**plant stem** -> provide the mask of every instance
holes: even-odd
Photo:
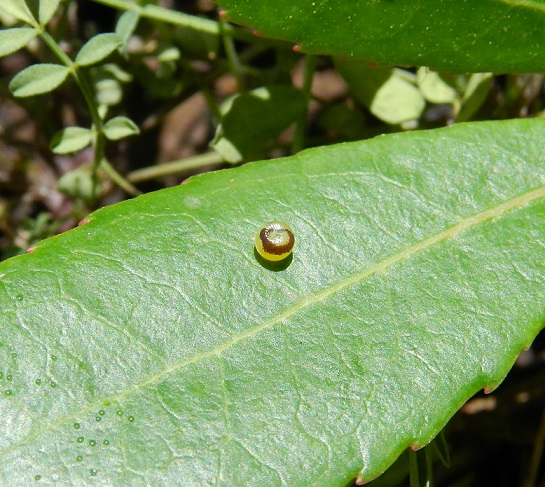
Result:
[[[305,145],[305,135],[307,126],[308,106],[310,102],[311,96],[312,81],[316,66],[317,57],[314,55],[308,55],[305,60],[303,76],[303,81],[302,92],[306,99],[306,106],[307,108],[297,121],[296,128],[292,144],[292,155],[304,149]]]
[[[86,79],[82,74],[80,68],[60,49],[55,40],[51,37],[47,31],[41,31],[39,35],[45,43],[63,64],[65,64],[70,70],[83,95],[89,110],[90,115],[97,134],[104,131],[102,130],[103,124],[101,118],[98,112],[98,108],[95,102],[93,91]],[[102,158],[102,155],[97,159],[96,153],[94,166],[98,167]]]
[[[100,163],[100,167],[108,176],[108,177],[122,189],[129,194],[136,196],[143,193],[135,187],[126,179],[117,172],[105,158],[103,158]]]
[[[201,92],[214,119],[217,123],[221,118],[221,114],[220,109],[216,100],[213,95],[207,87],[201,88]]]
[[[211,20],[186,14],[165,8],[149,4],[145,5],[139,5],[128,0],[94,0],[95,2],[115,8],[120,10],[136,12],[139,16],[165,22],[170,24],[174,24],[183,27],[187,27],[207,33],[219,35],[219,28],[216,22]]]
[[[209,19],[186,14],[173,10],[149,4],[141,6],[128,0],[92,0],[98,3],[112,7],[120,10],[136,12],[141,17],[163,22],[174,25],[188,28],[214,35],[220,35],[220,28],[217,22]],[[287,42],[263,38],[254,36],[251,32],[226,24],[225,29],[225,33],[234,38],[253,43],[264,43],[271,46],[286,47]]]
[[[409,467],[410,487],[430,487],[433,485],[432,476],[432,459],[430,450],[427,446],[422,449],[417,451],[408,448],[409,462]]]
[[[182,172],[188,170],[201,168],[213,164],[219,164],[223,162],[221,155],[215,152],[210,152],[188,158],[161,164],[133,171],[127,175],[127,180],[133,183]]]
[[[237,85],[238,92],[242,94],[245,90],[244,84],[242,80],[241,70],[241,66],[234,44],[232,37],[227,29],[228,23],[224,18],[220,17],[219,23],[221,35],[225,52],[231,71],[235,78]]]
[[[525,473],[524,479],[521,483],[522,487],[534,487],[536,484],[536,480],[538,475],[543,453],[545,440],[545,410],[544,408],[540,421],[536,434],[535,433],[533,448],[528,469]]]

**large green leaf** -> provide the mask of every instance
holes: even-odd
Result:
[[[488,0],[469,1],[463,0],[427,0],[408,2],[385,0],[323,0],[317,1],[297,0],[217,0],[229,20],[257,29],[263,35],[287,40],[299,44],[302,52],[353,56],[373,62],[406,65],[424,65],[437,69],[459,72],[475,71],[520,72],[544,71],[545,63],[542,55],[543,29],[545,22],[545,0],[520,1]]]
[[[389,135],[368,141],[306,151],[298,156],[195,177],[185,185],[147,195],[95,212],[83,226],[38,244],[32,252],[0,264],[1,359],[0,485],[28,485],[36,478],[55,485],[324,485],[343,486],[352,478],[370,479],[382,473],[406,447],[426,444],[469,397],[481,388],[494,389],[502,380],[520,351],[530,344],[544,323],[545,237],[545,120],[459,124],[443,130]],[[296,247],[290,265],[273,269],[259,263],[253,251],[254,232],[272,218],[288,222],[296,234]]]

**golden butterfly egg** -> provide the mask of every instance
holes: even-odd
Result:
[[[286,259],[292,252],[295,242],[295,238],[293,233],[289,226],[279,221],[272,221],[263,226],[258,232],[255,238],[255,247],[260,256],[269,261],[280,261]]]

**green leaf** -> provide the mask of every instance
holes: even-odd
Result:
[[[332,135],[340,135],[342,139],[355,140],[360,139],[365,132],[367,127],[365,118],[361,110],[355,110],[344,104],[335,104],[326,108],[323,112],[319,121],[320,127],[326,130]]]
[[[25,46],[37,35],[35,28],[11,28],[0,31],[0,57],[13,53]]]
[[[120,44],[124,46],[128,41],[132,35],[137,25],[139,20],[139,16],[137,12],[129,11],[125,11],[120,17],[116,25],[115,33],[117,34],[120,40]]]
[[[442,130],[394,134],[365,141],[309,150],[295,157],[253,164],[192,178],[184,185],[146,195],[94,212],[83,226],[35,245],[33,252],[0,263],[0,393],[0,485],[29,485],[37,475],[45,484],[68,485],[105,484],[346,486],[358,474],[362,482],[380,475],[408,446],[419,447],[430,441],[464,402],[481,388],[494,389],[503,379],[521,350],[529,345],[545,322],[542,285],[545,280],[545,150],[545,120],[458,124]],[[294,229],[296,242],[292,261],[281,270],[262,266],[253,253],[254,235],[264,222],[281,219]]]
[[[451,85],[446,82],[440,74],[429,70],[430,69],[424,67],[419,69],[417,73],[417,78],[419,90],[426,99],[427,100],[433,103],[443,104],[455,104],[458,100],[458,95],[455,89]]]
[[[75,170],[66,173],[58,180],[58,190],[76,199],[82,200],[86,202],[92,202],[100,195],[100,186],[93,178],[92,169],[88,166],[83,166]]]
[[[54,64],[37,64],[29,67],[18,73],[9,84],[9,88],[16,97],[26,97],[41,94],[52,91],[61,84],[66,78],[71,70],[65,66]]]
[[[86,44],[84,44],[76,56],[75,63],[81,66],[88,66],[102,61],[121,45],[121,41],[118,35],[114,33],[106,33],[102,34],[99,34],[90,39]]]
[[[180,60],[181,56],[180,50],[176,47],[171,46],[160,50],[157,54],[157,60],[162,63],[176,62]]]
[[[102,105],[111,106],[119,104],[123,98],[123,87],[119,81],[115,79],[111,78],[106,78],[95,81],[96,98],[99,104]]]
[[[60,0],[39,0],[39,20],[41,25],[47,24],[51,19],[58,8],[59,4],[60,4]]]
[[[213,60],[217,58],[221,40],[221,36],[216,33],[212,33],[202,29],[182,27],[177,29],[173,32],[175,41],[183,53],[184,57],[199,60],[206,59]],[[271,80],[271,73],[266,71],[267,82]],[[282,55],[280,49],[276,54],[277,58],[275,62],[279,61],[278,57]]]
[[[424,65],[437,70],[456,72],[542,72],[544,68],[542,46],[545,21],[545,0],[511,2],[492,0],[471,1],[461,0],[426,0],[415,2],[352,0],[323,0],[319,1],[297,0],[217,0],[220,7],[224,9],[229,20],[258,30],[260,35],[288,40],[300,46],[300,52],[352,56],[374,63],[405,66]]]
[[[265,145],[280,134],[303,113],[307,103],[301,92],[289,86],[276,85],[256,89],[244,94],[231,97],[222,107],[222,119],[214,140],[211,145],[227,162],[236,163],[246,159],[250,159],[264,149]]]
[[[123,84],[132,81],[132,74],[121,69],[118,65],[111,63],[107,63],[94,67],[91,73],[97,101],[101,105],[113,106],[120,103],[123,98],[124,89]]]
[[[33,25],[36,23],[33,15],[31,11],[24,0],[2,0],[0,7],[3,10],[14,17],[28,24]]]
[[[56,133],[51,142],[52,151],[57,154],[65,154],[78,151],[88,146],[92,141],[93,135],[93,131],[87,128],[77,127],[68,127]]]
[[[410,79],[411,73],[398,69],[371,68],[360,61],[352,61],[335,60],[335,67],[347,82],[354,96],[362,103],[378,118],[390,124],[397,124],[418,119],[425,106],[425,101],[421,93],[415,86],[416,79]]]
[[[487,97],[493,84],[493,75],[490,73],[473,73],[470,77],[464,92],[461,108],[456,118],[457,122],[462,122],[470,120],[473,116],[480,108],[486,100]]]
[[[118,140],[129,136],[138,134],[139,130],[136,124],[131,120],[125,117],[119,116],[111,119],[105,123],[104,127],[104,131],[107,138],[111,140]]]

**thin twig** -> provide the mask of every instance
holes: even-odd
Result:
[[[305,109],[297,121],[296,128],[292,144],[292,155],[304,149],[305,145],[305,137],[307,125],[308,107],[311,97],[312,81],[316,66],[317,57],[314,55],[308,55],[305,60],[304,69],[302,92],[305,97],[306,101]]]
[[[544,408],[540,421],[536,435],[535,433],[533,448],[528,469],[525,474],[521,484],[522,487],[534,487],[539,470],[544,448],[545,438],[545,410]]]
[[[198,169],[213,164],[219,164],[223,163],[223,159],[219,153],[215,152],[210,152],[208,153],[202,154],[184,159],[161,164],[133,171],[127,174],[127,180],[133,183],[136,183],[147,180],[178,173],[193,169]]]

